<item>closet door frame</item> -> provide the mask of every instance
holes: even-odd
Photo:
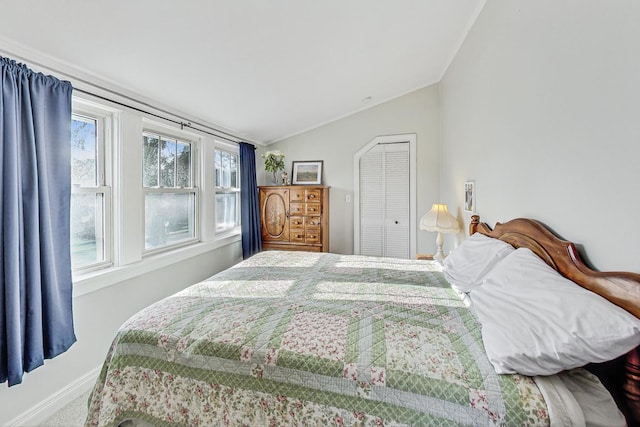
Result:
[[[354,154],[354,161],[353,165],[354,177],[354,254],[360,254],[360,161],[361,157],[375,146],[379,144],[400,143],[409,143],[409,164],[410,168],[409,177],[409,250],[411,259],[415,259],[416,255],[417,237],[416,200],[417,195],[416,184],[416,134],[399,134],[395,135],[378,136],[371,141]]]

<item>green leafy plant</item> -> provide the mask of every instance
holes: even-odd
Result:
[[[276,185],[278,181],[277,172],[285,169],[284,160],[285,156],[282,152],[278,150],[268,151],[260,156],[264,159],[265,165],[265,170],[268,172],[272,172],[272,180],[274,185]]]
[[[260,156],[264,159],[265,165],[265,169],[267,172],[271,172],[275,173],[279,171],[284,170],[285,168],[284,160],[285,156],[282,152],[278,150],[272,151],[267,151]]]

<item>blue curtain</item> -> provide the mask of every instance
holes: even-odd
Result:
[[[20,383],[24,374],[42,365],[45,359],[52,358],[65,351],[75,342],[72,314],[72,288],[70,250],[70,164],[71,84],[33,71],[15,61],[0,57],[0,243],[0,382],[8,381],[9,386]]]
[[[240,149],[240,161],[241,173],[240,177],[241,185],[241,222],[243,259],[246,259],[262,250],[262,245],[260,223],[259,200],[256,175],[255,146],[242,142],[239,143]]]

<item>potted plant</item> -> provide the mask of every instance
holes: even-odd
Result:
[[[284,160],[285,156],[282,152],[278,150],[272,151],[267,151],[260,156],[264,159],[265,165],[265,170],[272,173],[273,179],[273,184],[277,186],[278,180],[277,173],[285,168]]]

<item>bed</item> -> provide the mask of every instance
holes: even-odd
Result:
[[[484,343],[480,317],[485,310],[475,302],[483,300],[481,290],[466,292],[453,286],[447,272],[435,261],[389,259],[326,253],[265,251],[143,310],[124,323],[114,340],[90,399],[86,426],[174,426],[353,425],[364,426],[439,425],[547,425],[625,424],[618,407],[632,415],[638,392],[636,349],[610,362],[592,365],[591,372],[579,366],[551,375],[500,374]],[[640,275],[629,273],[600,273],[587,268],[580,260],[573,244],[559,239],[534,220],[520,219],[497,225],[494,230],[474,217],[470,226],[470,234],[478,233],[517,248],[528,248],[557,271],[621,307],[637,321],[640,314]],[[609,393],[592,371],[606,378],[623,378],[612,382]]]

